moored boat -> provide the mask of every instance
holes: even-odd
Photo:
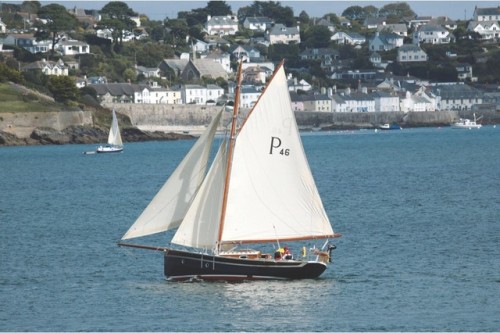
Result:
[[[103,145],[99,146],[96,150],[97,153],[117,153],[123,151],[123,144],[120,132],[116,115],[115,110],[112,110],[112,122],[109,133],[107,145]]]
[[[482,125],[476,122],[482,118],[483,117],[480,117],[476,119],[476,116],[474,112],[474,120],[472,120],[464,118],[460,118],[459,121],[452,124],[452,128],[459,129],[478,129],[482,127]]]

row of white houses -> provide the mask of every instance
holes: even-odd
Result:
[[[418,112],[449,110],[470,110],[475,106],[483,103],[482,93],[478,90],[464,84],[440,84],[421,87],[414,91],[379,91],[367,92],[366,88],[360,91],[352,92],[348,89],[339,92],[329,89],[327,93],[320,94],[298,93],[290,89],[293,111],[330,112],[366,112],[389,111]],[[169,89],[149,84],[109,83],[88,85],[96,90],[98,97],[102,104],[115,103],[163,104],[179,104],[212,105],[228,99],[233,94],[226,94],[223,88],[215,85],[183,85],[175,89]],[[239,106],[248,110],[254,106],[263,88],[254,85],[242,86]]]

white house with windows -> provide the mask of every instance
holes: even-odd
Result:
[[[496,7],[482,8],[477,8],[477,6],[476,6],[474,11],[473,16],[474,21],[500,21],[500,6]]]
[[[75,40],[66,40],[58,42],[55,46],[55,49],[59,52],[64,56],[76,55],[85,54],[89,54],[90,52],[90,47],[87,43]]]
[[[217,102],[220,97],[224,94],[224,90],[222,88],[215,85],[208,85],[206,87],[199,85],[194,85],[188,84],[181,87],[181,92],[182,100],[183,104],[191,104],[204,105],[212,103]]]
[[[427,43],[430,44],[449,44],[452,40],[452,36],[448,30],[441,26],[428,24],[417,28],[413,35],[413,44]]]
[[[491,40],[500,38],[500,25],[498,21],[470,21],[466,30],[475,32],[479,34],[483,40]]]
[[[424,50],[419,46],[414,44],[405,44],[398,48],[397,59],[397,61],[401,63],[414,62],[423,62],[428,60],[428,57]]]
[[[369,40],[369,51],[388,51],[403,45],[404,38],[396,33],[390,32],[376,32],[373,38]]]
[[[374,92],[369,95],[374,99],[375,105],[375,111],[387,112],[390,111],[400,111],[400,103],[399,96],[385,92]]]
[[[471,110],[474,105],[482,104],[483,97],[483,93],[477,89],[463,83],[451,83],[449,84],[443,83],[433,84],[429,87],[429,96],[436,98],[436,110],[451,110],[455,111],[462,110]]]
[[[271,28],[274,23],[274,21],[269,18],[265,17],[246,17],[243,23],[244,28],[250,30],[264,32],[270,28]]]
[[[357,33],[351,32],[338,31],[332,35],[330,39],[338,44],[358,45],[362,45],[366,42],[366,38],[363,36]]]
[[[34,54],[39,53],[45,53],[51,50],[52,44],[51,40],[43,40],[37,41],[33,34],[8,34],[3,40],[3,45],[11,45],[23,48],[29,52]]]
[[[376,112],[375,101],[372,96],[367,94],[361,93],[354,93],[346,92],[348,93],[334,94],[332,97],[332,108],[333,112]]]
[[[268,40],[271,45],[276,44],[281,44],[300,43],[300,32],[299,27],[287,27],[282,24],[277,24],[270,29],[267,35]]]
[[[216,85],[210,84],[208,84],[206,88],[206,96],[207,104],[213,103],[214,105],[224,94],[224,89]]]
[[[431,98],[424,93],[419,93],[413,94],[408,91],[403,93],[400,99],[401,101],[400,103],[401,111],[406,112],[417,112],[436,111],[435,106],[435,99]]]
[[[253,107],[261,94],[262,87],[258,87],[254,85],[243,85],[241,89],[240,102],[240,107],[243,108],[249,109]]]
[[[386,24],[377,27],[377,31],[380,32],[390,32],[395,33],[405,38],[408,34],[408,30],[406,24]]]
[[[235,15],[219,16],[215,16],[207,15],[207,22],[205,26],[206,31],[210,35],[217,35],[221,36],[230,35],[235,35],[238,30],[238,20]]]
[[[29,65],[23,67],[21,71],[41,71],[44,75],[63,76],[68,76],[68,68],[61,59],[56,62],[52,61],[48,61],[44,59],[40,60],[42,61],[37,61],[29,64]]]

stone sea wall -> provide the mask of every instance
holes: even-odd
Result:
[[[29,137],[35,128],[50,128],[56,130],[61,131],[71,126],[78,126],[93,125],[92,113],[88,111],[63,111],[59,112],[0,112],[0,131],[13,134],[20,138],[25,138]]]
[[[404,127],[448,126],[462,117],[473,119],[473,111],[438,111],[436,112],[382,112],[360,113],[337,113],[315,112],[295,112],[298,125],[301,129],[316,128],[337,128],[342,129],[375,128],[382,124],[395,122]],[[182,105],[120,104],[110,104],[105,107],[113,108],[118,112],[127,115],[131,120],[132,124],[142,130],[181,131],[200,131],[206,126],[221,107],[217,106]],[[482,124],[500,123],[500,113],[493,111],[476,112],[477,117],[483,116]],[[244,114],[250,110],[239,110]]]

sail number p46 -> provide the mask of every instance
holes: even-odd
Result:
[[[290,149],[281,147],[282,143],[282,141],[280,138],[276,137],[271,137],[270,150],[269,154],[279,154],[285,156],[289,156],[290,154]]]

